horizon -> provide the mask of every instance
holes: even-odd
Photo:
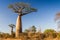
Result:
[[[60,12],[60,4],[59,6],[60,2],[59,0],[58,1],[56,0],[27,0],[29,1],[25,0],[14,0],[16,1],[12,0],[2,0],[4,1],[0,1],[0,32],[3,32],[10,33],[10,27],[7,25],[12,24],[16,24],[16,20],[18,15],[17,14],[13,12],[14,11],[10,9],[9,10],[8,5],[13,4],[19,2],[29,3],[32,7],[37,9],[37,12],[33,12],[29,14],[23,16],[22,18],[22,22],[23,32],[26,28],[27,29],[34,25],[34,27],[35,25],[38,31],[40,28],[42,32],[47,29],[53,29],[57,31],[57,23],[53,20],[55,19],[55,15],[59,12]],[[15,32],[15,27],[14,30]]]

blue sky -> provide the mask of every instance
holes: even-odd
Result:
[[[0,0],[0,32],[10,32],[10,27],[8,25],[12,23],[12,24],[16,24],[16,20],[18,15],[15,13],[10,9],[8,7],[9,4],[13,4],[19,2],[23,2],[28,3],[33,7],[37,9],[37,12],[34,12],[29,14],[22,17],[22,22],[23,30],[24,30],[31,27],[31,26],[35,25],[37,29],[38,30],[42,29],[40,30],[43,31],[46,29],[53,29],[57,31],[57,25],[55,21],[54,20],[56,13],[60,12],[60,1],[58,0]]]

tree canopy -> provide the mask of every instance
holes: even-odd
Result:
[[[54,33],[56,32],[56,31],[52,29],[47,29],[43,32],[46,33],[51,33],[49,32]]]
[[[25,15],[25,14],[37,11],[37,9],[32,7],[28,4],[27,3],[19,2],[20,3],[10,4],[8,7],[14,10],[14,12],[20,14],[21,13]]]

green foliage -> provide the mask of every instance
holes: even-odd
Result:
[[[13,9],[15,13],[19,13],[22,12],[24,14],[24,13],[31,13],[31,12],[34,12],[37,11],[37,9],[33,8],[28,3],[19,2],[19,3],[11,4],[8,7]],[[21,9],[21,10],[20,9]],[[20,10],[20,11],[19,11]]]
[[[30,32],[35,33],[36,31],[36,27],[34,26],[30,27],[29,29],[25,29],[24,32],[26,33]]]
[[[57,37],[57,33],[53,33],[52,35],[54,39],[55,38]]]
[[[49,38],[49,35],[51,40],[51,37],[55,38],[57,38],[55,37],[60,38],[60,33],[57,33],[55,30],[51,29],[47,29],[43,32],[45,33],[36,32],[36,28],[37,27],[33,26],[29,29],[27,29],[22,33],[20,33],[20,37],[18,38],[21,38],[23,40],[29,40],[27,39],[34,40],[41,40],[47,38]],[[0,38],[15,38],[15,33],[14,31],[12,35],[11,35],[8,33],[4,33],[0,32]]]
[[[2,33],[1,31],[0,36],[0,38],[15,38],[15,32],[13,32],[13,35],[11,35],[8,33]]]
[[[56,37],[57,35],[56,36],[56,31],[52,29],[46,29],[44,32],[45,36],[48,37]]]
[[[24,33],[28,33],[29,31],[30,30],[26,29],[25,28]]]
[[[13,8],[13,5],[9,5],[8,8]]]
[[[47,29],[43,32],[46,33],[56,33],[56,31],[52,29]]]
[[[9,38],[10,36],[10,34],[6,33],[0,33],[0,38]]]
[[[9,24],[8,26],[12,28],[16,27],[15,26],[14,24]]]
[[[33,25],[30,29],[31,32],[35,33],[36,31],[36,27],[34,26]]]

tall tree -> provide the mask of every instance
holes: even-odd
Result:
[[[13,28],[16,26],[14,24],[10,24],[8,25],[11,29],[11,35],[13,35]]]
[[[60,12],[56,14],[55,17],[55,22],[56,22],[58,27],[57,28],[57,29],[60,33]]]
[[[20,2],[18,3],[17,3],[9,5],[9,8],[12,8],[14,12],[18,14],[18,16],[16,24],[16,37],[19,37],[20,33],[22,33],[22,23],[21,18],[22,16],[32,12],[38,11],[36,9],[31,7],[29,4],[21,2]]]

